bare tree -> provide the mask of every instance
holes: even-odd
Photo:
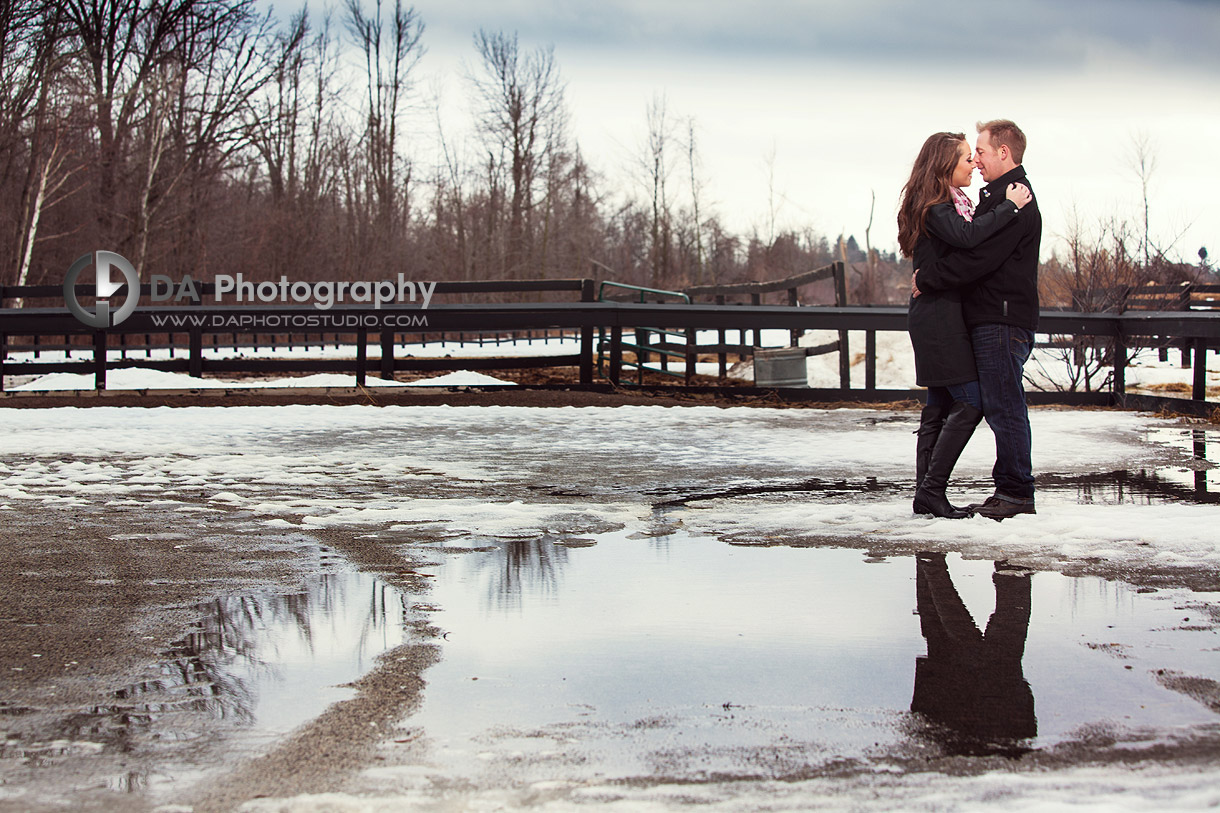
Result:
[[[671,212],[667,192],[667,183],[671,168],[671,161],[667,149],[672,138],[672,129],[668,119],[667,100],[663,94],[653,96],[647,107],[647,142],[645,158],[650,189],[651,218],[650,231],[651,238],[649,258],[650,264],[650,284],[655,285],[666,283],[670,275]]]
[[[307,142],[304,153],[305,164],[301,178],[301,191],[308,210],[315,211],[323,196],[334,190],[334,163],[331,158],[333,135],[337,128],[334,111],[337,94],[334,77],[338,71],[339,49],[338,40],[331,30],[331,15],[326,13],[310,45],[310,61],[313,71],[311,88],[312,96],[307,123]]]
[[[544,162],[556,153],[555,139],[561,136],[566,117],[563,86],[551,47],[540,47],[526,54],[520,52],[517,36],[478,30],[473,40],[481,62],[479,73],[472,78],[476,93],[480,128],[488,145],[489,186],[494,190],[496,182],[492,176],[507,163],[510,198],[508,209],[508,237],[505,258],[505,272],[514,277],[523,270],[528,251],[536,185],[545,175]]]
[[[205,276],[211,263],[208,237],[213,215],[219,207],[226,173],[242,163],[249,146],[249,129],[241,116],[275,76],[276,60],[270,14],[258,15],[250,0],[232,0],[198,8],[185,19],[177,40],[176,56],[153,71],[141,91],[146,97],[133,148],[140,165],[152,168],[138,180],[133,259],[138,268],[152,259],[149,246],[155,236],[159,237],[158,265],[171,258],[182,271]],[[230,240],[214,244],[228,255],[216,258],[215,264],[229,266],[238,255]]]
[[[553,236],[562,213],[566,189],[571,186],[570,172],[574,163],[573,157],[560,146],[566,144],[566,135],[563,131],[566,122],[558,118],[552,118],[548,126],[550,130],[546,139],[547,151],[543,161],[543,174],[541,210],[537,248],[533,266],[541,277],[547,277],[553,250]]]
[[[861,277],[860,282],[856,290],[856,298],[859,303],[872,303],[880,301],[881,295],[878,270],[878,256],[871,246],[871,229],[873,224],[875,211],[875,190],[870,190],[871,195],[869,220],[865,230],[865,265],[864,270],[860,271],[853,266],[853,270]]]
[[[1129,222],[1114,218],[1100,221],[1095,232],[1087,229],[1073,209],[1066,236],[1067,256],[1062,259],[1056,254],[1039,269],[1040,296],[1044,302],[1070,303],[1072,310],[1087,312],[1121,311],[1126,307],[1129,293],[1152,281],[1147,266],[1140,264],[1138,253],[1131,250],[1131,245],[1143,242]],[[1052,336],[1050,346],[1044,349],[1027,368],[1027,380],[1034,388],[1076,391],[1094,391],[1108,387],[1112,380],[1115,346],[1113,341],[1091,337]],[[1132,358],[1144,348],[1129,341],[1125,351]]]
[[[1145,268],[1149,267],[1151,259],[1149,205],[1149,185],[1156,166],[1155,150],[1150,137],[1146,132],[1141,132],[1131,137],[1131,153],[1130,158],[1131,166],[1140,183],[1142,203],[1142,221],[1143,229],[1140,248]]]
[[[298,160],[297,149],[304,89],[302,83],[306,60],[305,43],[311,30],[307,10],[303,10],[291,19],[288,30],[275,38],[275,63],[273,77],[266,93],[253,99],[244,114],[250,143],[260,155],[266,168],[273,203],[278,204],[294,195],[298,184],[297,169]]]
[[[134,245],[129,257],[137,269],[143,269],[146,260],[153,216],[163,202],[172,198],[156,188],[162,162],[170,141],[170,119],[173,100],[182,96],[181,84],[186,80],[179,65],[166,64],[158,67],[140,89],[148,97],[143,106],[146,112],[138,131],[139,143],[132,145],[134,151],[143,150],[138,174],[135,178]],[[179,164],[174,179],[167,184],[170,190],[181,177],[185,166]]]
[[[189,16],[197,12],[197,0],[174,0],[164,3],[141,0],[67,0],[61,4],[79,63],[79,74],[87,91],[98,141],[94,184],[95,211],[100,239],[110,245],[120,245],[119,206],[119,183],[125,181],[126,159],[140,114],[139,104],[147,98],[141,91],[159,68],[181,57],[180,44]]]
[[[777,230],[777,221],[779,205],[776,200],[775,177],[776,147],[774,140],[764,159],[764,163],[767,173],[768,206],[767,215],[767,235],[766,242],[769,246],[775,241]]]
[[[692,206],[693,241],[695,250],[695,280],[697,284],[704,284],[704,246],[701,215],[701,206],[703,186],[697,171],[698,163],[696,145],[696,131],[695,120],[692,116],[687,118],[687,133],[686,148]]]
[[[437,243],[435,251],[439,257],[448,258],[447,266],[456,270],[458,279],[464,280],[470,278],[472,270],[472,259],[469,251],[466,197],[466,174],[463,154],[447,138],[441,120],[440,107],[438,102],[434,107],[437,123],[437,131],[441,149],[442,165],[438,168],[433,199],[434,213],[433,230]],[[450,251],[442,242],[447,242],[451,235],[453,243]]]
[[[146,260],[154,219],[170,199],[179,200],[181,225],[200,242],[202,196],[212,193],[209,185],[245,142],[245,127],[237,114],[270,76],[263,45],[269,28],[269,17],[256,15],[253,0],[68,0],[60,4],[74,60],[72,69],[91,114],[90,127],[97,133],[91,162],[97,241],[130,252],[138,267]],[[182,253],[189,253],[175,236],[170,243]],[[174,194],[179,187],[190,193],[184,201]]]
[[[75,190],[63,188],[81,165],[66,134],[68,124],[66,117],[62,13],[56,4],[29,0],[0,4],[0,185],[17,190],[13,216],[0,256],[5,258],[4,267],[15,269],[7,279],[21,286],[29,281],[35,245],[48,238],[39,234],[45,212]]]
[[[420,43],[424,26],[413,7],[404,8],[400,0],[395,0],[393,12],[387,20],[384,16],[383,1],[378,0],[373,16],[366,16],[359,0],[346,0],[346,24],[364,63],[367,96],[363,147],[367,158],[368,178],[378,231],[383,249],[388,252],[403,232],[408,218],[410,164],[399,152],[400,131],[398,122],[410,88],[410,74],[424,52]]]

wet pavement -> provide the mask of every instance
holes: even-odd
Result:
[[[521,542],[443,562],[430,597],[434,623],[446,631],[445,658],[431,669],[422,709],[410,721],[427,743],[433,782],[483,784],[526,767],[541,782],[559,761],[567,778],[668,776],[692,780],[712,774],[807,775],[852,761],[860,771],[907,762],[916,750],[923,756],[1010,754],[1061,747],[1104,730],[1118,741],[1144,742],[1179,728],[1220,724],[1214,712],[1173,685],[1172,675],[1220,675],[1220,636],[1210,613],[1218,596],[1167,590],[1147,592],[1095,578],[1075,578],[940,554],[889,558],[830,548],[741,548],[680,534],[652,538],[603,537],[592,547],[567,550]]]
[[[1220,594],[1148,588],[936,553],[887,558],[845,548],[741,547],[677,532],[660,536],[605,534],[562,546],[539,540],[514,541],[462,553],[431,554],[424,544],[416,567],[430,575],[427,591],[401,590],[328,554],[326,572],[307,580],[302,593],[233,596],[197,605],[197,618],[154,667],[159,676],[114,690],[113,702],[78,714],[57,758],[89,759],[79,743],[107,740],[107,732],[134,731],[151,754],[224,730],[219,768],[183,761],[108,777],[105,790],[165,802],[190,796],[240,762],[266,753],[292,731],[355,693],[348,685],[421,632],[411,619],[427,616],[443,656],[426,670],[422,703],[380,744],[379,765],[363,769],[355,785],[394,794],[402,804],[429,806],[503,787],[597,787],[596,802],[614,801],[618,788],[658,784],[797,779],[923,770],[963,760],[1027,760],[1148,748],[1220,736]]]
[[[301,794],[343,793],[344,804],[419,809],[642,803],[661,810],[701,802],[755,809],[784,796],[768,784],[836,781],[860,791],[883,778],[1142,764],[1220,768],[1220,576],[1211,565],[1137,567],[1069,556],[987,556],[991,549],[901,537],[851,539],[706,532],[720,518],[820,502],[884,506],[907,499],[910,482],[886,475],[858,477],[846,467],[812,477],[809,471],[717,469],[700,478],[694,452],[687,467],[647,470],[640,451],[615,464],[634,478],[599,477],[597,469],[560,468],[538,455],[544,441],[508,449],[493,465],[516,473],[494,480],[473,467],[474,452],[415,461],[407,471],[357,452],[383,448],[385,440],[375,429],[345,436],[346,451],[364,462],[338,472],[316,457],[326,433],[288,435],[276,445],[281,462],[258,477],[192,456],[188,467],[172,459],[148,472],[146,456],[110,460],[120,483],[157,482],[147,497],[77,488],[64,471],[37,459],[5,459],[11,470],[37,470],[45,504],[56,508],[10,514],[3,556],[9,579],[1,616],[6,674],[0,675],[0,809],[323,809],[304,796],[287,808],[257,801]],[[1039,475],[1040,499],[1089,506],[1214,505],[1220,437],[1201,427],[1156,427],[1141,438],[1156,447],[1155,464]],[[452,512],[402,516],[383,495],[396,489]],[[520,513],[519,521],[499,525],[463,515],[496,490],[495,518]],[[629,500],[640,521],[624,525],[619,504]],[[964,476],[961,489],[985,488],[985,477]],[[548,504],[548,514],[529,514],[532,499]]]

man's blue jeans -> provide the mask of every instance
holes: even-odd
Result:
[[[1024,391],[1023,368],[1033,347],[1034,335],[1030,330],[1003,324],[983,324],[972,329],[971,334],[985,417],[996,439],[996,460],[993,470],[996,494],[1018,500],[1032,500],[1034,496],[1034,482],[1031,457],[1032,437]]]
[[[954,402],[963,402],[977,409],[982,409],[981,391],[977,380],[972,380],[964,383],[946,386],[928,386],[927,391],[926,405],[932,407],[941,407],[947,412]]]

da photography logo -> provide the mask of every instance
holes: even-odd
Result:
[[[118,325],[131,315],[137,306],[140,292],[140,281],[137,272],[128,260],[117,253],[101,250],[81,256],[70,267],[64,282],[64,295],[68,309],[78,320],[91,327],[102,329]],[[95,269],[95,303],[93,312],[87,309],[77,299],[76,286],[82,272],[92,265]],[[127,287],[126,299],[123,304],[111,313],[109,300],[125,283]],[[117,269],[121,275],[120,279],[112,279],[112,269]]]

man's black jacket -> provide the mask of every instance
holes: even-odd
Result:
[[[996,323],[1013,325],[1035,331],[1038,325],[1039,307],[1037,280],[1042,221],[1035,197],[1019,211],[1016,225],[1002,231],[991,239],[973,249],[956,251],[917,270],[916,284],[920,291],[938,291],[961,288],[963,314],[968,327]],[[1007,187],[1013,183],[1021,183],[1032,189],[1022,166],[1018,166],[983,188],[975,217],[987,213],[1004,201]]]

